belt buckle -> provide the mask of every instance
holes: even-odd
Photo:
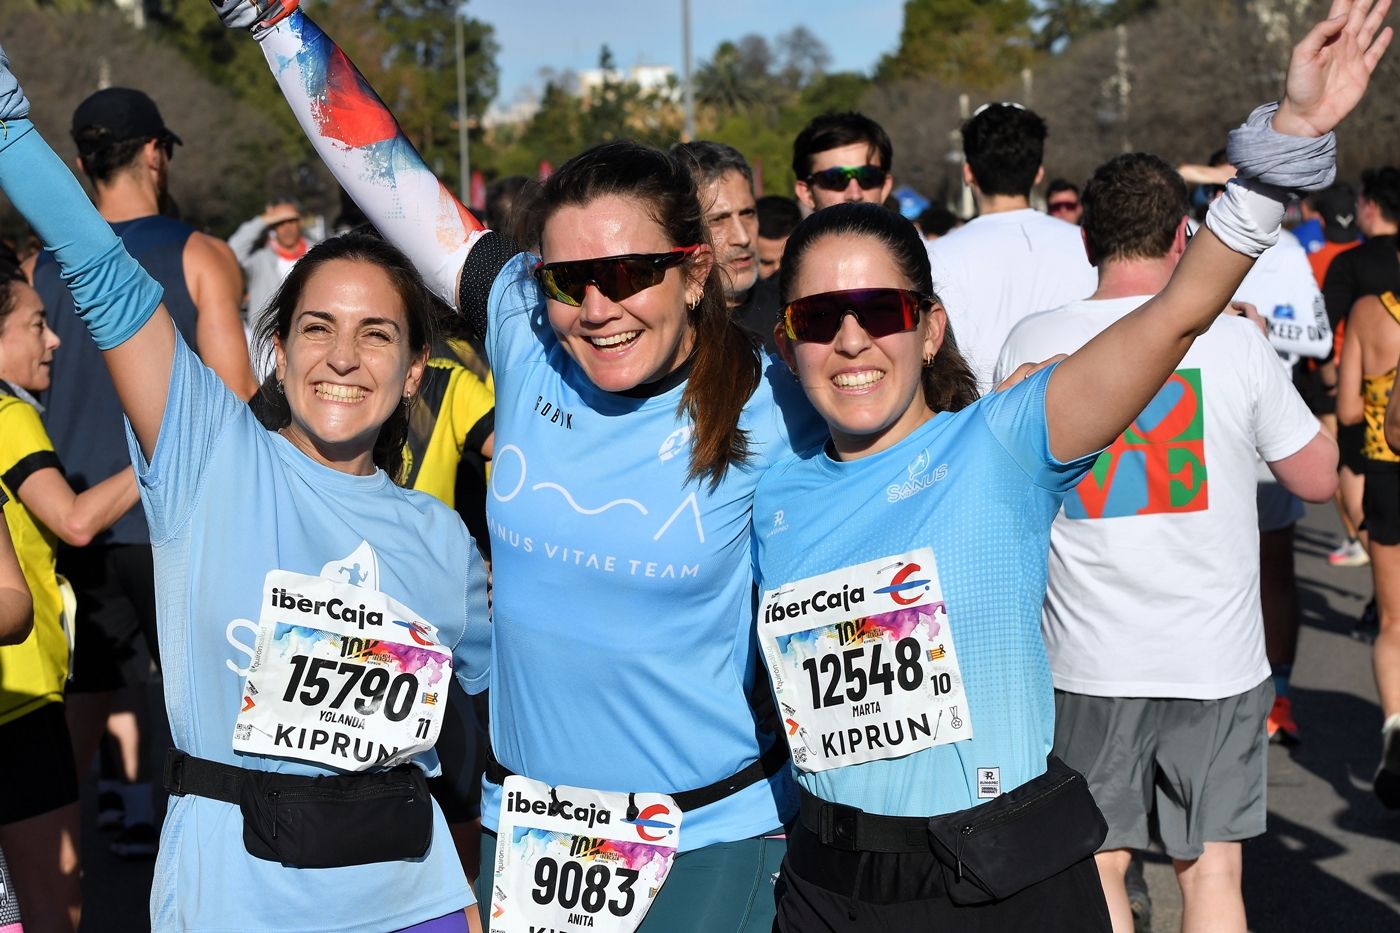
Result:
[[[163,781],[165,789],[170,793],[180,797],[185,795],[182,785],[183,772],[185,761],[188,756],[180,750],[172,748],[168,750],[164,768]]]
[[[824,845],[847,851],[857,851],[859,821],[864,812],[858,808],[828,801],[823,803],[821,818],[821,840]]]

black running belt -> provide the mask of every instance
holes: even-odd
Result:
[[[762,780],[772,777],[787,763],[788,756],[784,741],[775,740],[766,752],[748,766],[728,777],[704,787],[669,794],[682,812],[691,812],[730,796]],[[509,777],[517,774],[497,761],[492,749],[488,745],[484,774],[493,784],[500,785]]]
[[[931,849],[928,817],[899,817],[868,813],[857,808],[825,801],[800,788],[799,820],[804,827],[818,836],[824,845],[847,851],[905,854],[918,852],[929,853]]]

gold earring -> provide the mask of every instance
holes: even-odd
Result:
[[[932,366],[934,362],[934,354],[925,354],[922,360],[923,366],[927,368]]]

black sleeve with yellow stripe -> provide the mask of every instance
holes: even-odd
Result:
[[[18,489],[28,477],[41,470],[52,467],[61,470],[60,461],[42,424],[38,411],[27,402],[13,395],[4,384],[0,382],[0,483],[10,499],[18,501]]]
[[[410,419],[409,434],[405,448],[406,486],[430,494],[452,507],[456,506],[458,467],[464,452],[480,453],[482,446],[494,430],[494,395],[489,376],[484,380],[455,360],[444,356],[435,356],[429,360]]]

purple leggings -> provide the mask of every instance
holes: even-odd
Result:
[[[416,924],[398,931],[398,933],[467,933],[469,928],[464,910],[459,910],[443,916]]]

